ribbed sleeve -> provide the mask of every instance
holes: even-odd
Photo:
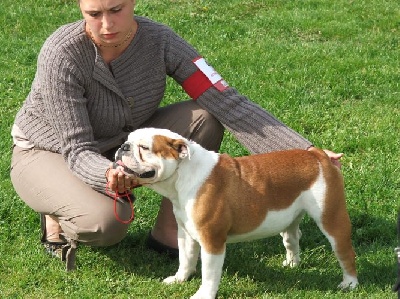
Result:
[[[250,101],[245,97],[239,94],[235,89],[231,88],[222,93],[213,88],[211,88],[196,100],[203,108],[211,112],[251,153],[258,153],[269,152],[277,150],[291,149],[296,148],[305,149],[312,145],[311,143],[299,134],[285,125],[272,115],[253,102]]]

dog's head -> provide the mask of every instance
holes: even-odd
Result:
[[[123,164],[127,172],[137,176],[139,184],[150,184],[167,179],[174,173],[178,166],[180,160],[190,157],[189,141],[178,134],[174,133],[169,130],[152,128],[143,128],[130,133],[127,140],[118,150],[116,154],[116,160],[120,160]]]

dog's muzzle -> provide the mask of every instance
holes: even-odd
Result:
[[[126,142],[127,143],[122,144],[120,148],[118,149],[115,157],[115,161],[118,161],[113,163],[113,168],[118,168],[116,167],[121,166],[124,168],[124,172],[129,173],[127,174],[133,175],[140,178],[150,178],[154,177],[156,173],[155,170],[148,171],[143,173],[138,173],[127,167],[128,166],[118,164],[117,162],[120,161],[122,162],[122,158],[123,152],[130,151],[131,146],[130,144]]]

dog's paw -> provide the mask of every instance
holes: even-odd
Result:
[[[193,295],[189,298],[192,299],[203,299],[204,297],[203,298],[200,294],[199,296],[197,293]]]
[[[168,284],[179,283],[183,282],[187,280],[187,277],[183,275],[175,274],[174,276],[170,276],[164,279],[163,282],[163,283]]]
[[[163,283],[168,284],[178,283],[183,281],[184,280],[180,280],[174,275],[175,276],[170,276],[164,279],[163,282]]]
[[[356,288],[358,284],[358,281],[356,277],[347,276],[338,286],[338,288],[342,290],[352,290]]]
[[[203,292],[199,290],[198,290],[195,294],[190,297],[190,299],[215,299],[215,295],[210,294],[206,294]]]
[[[292,268],[297,267],[300,263],[300,259],[293,259],[289,260],[284,260],[282,264],[284,268],[285,267],[289,267]]]

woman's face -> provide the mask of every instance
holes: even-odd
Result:
[[[105,45],[119,44],[132,30],[135,25],[133,17],[135,0],[80,0],[79,3],[82,14],[91,33],[96,42]]]

